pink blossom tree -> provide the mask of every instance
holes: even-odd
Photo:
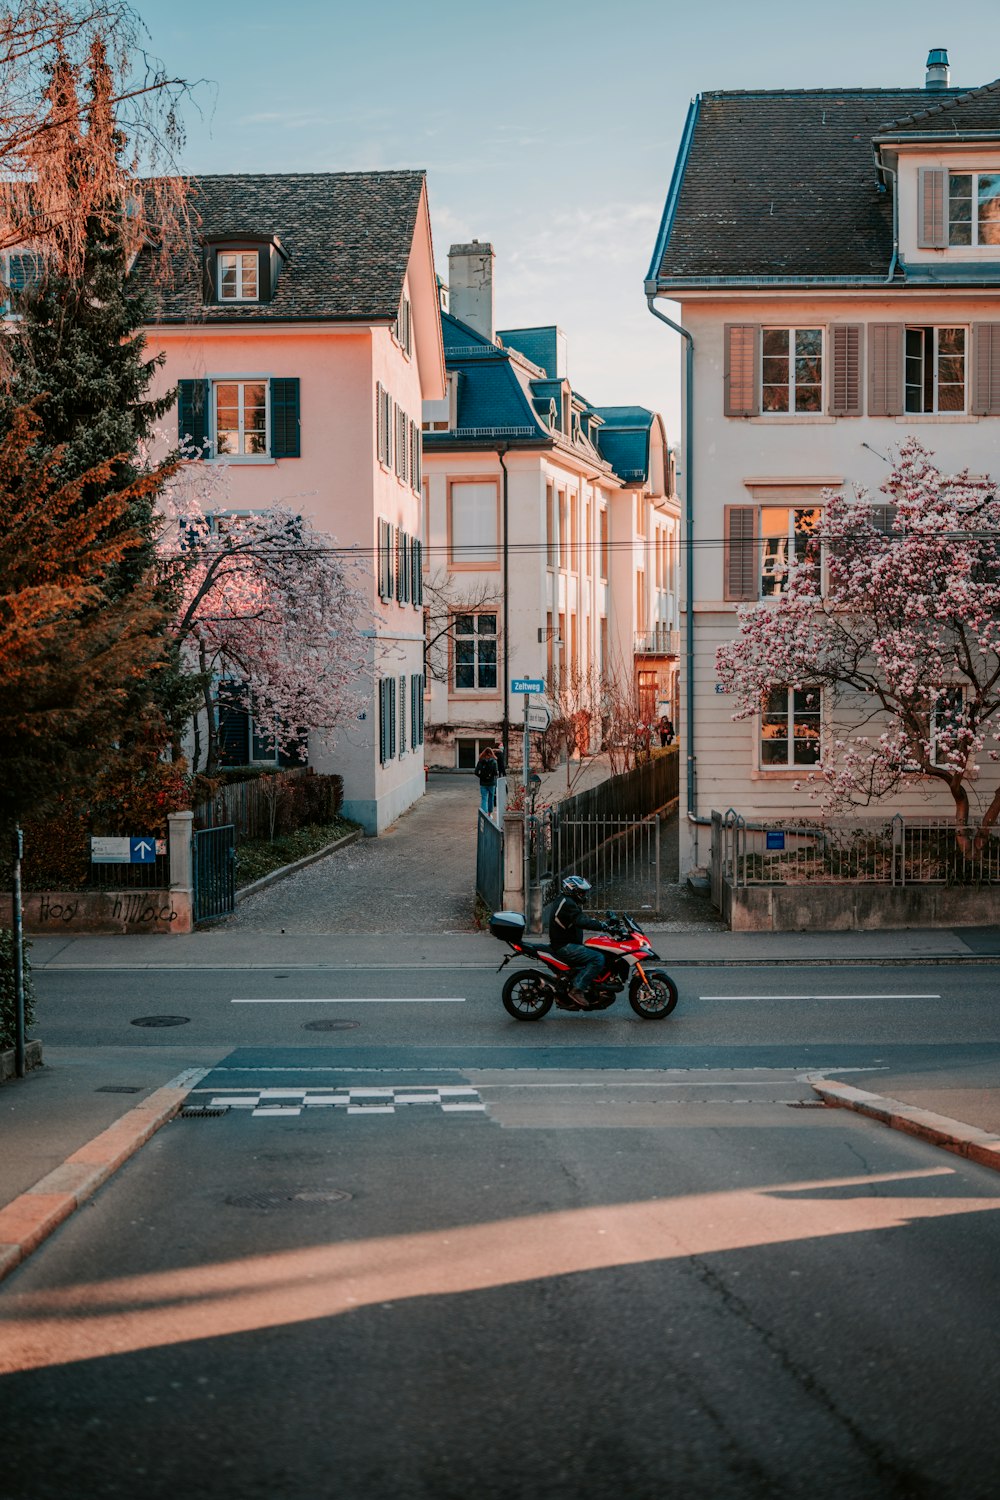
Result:
[[[737,699],[736,720],[758,714],[771,688],[821,689],[825,728],[821,765],[806,778],[831,808],[867,805],[920,778],[945,786],[952,798],[961,847],[967,851],[975,841],[967,835],[974,800],[982,832],[1000,817],[1000,789],[974,792],[983,758],[996,762],[1000,708],[1000,497],[996,481],[968,473],[944,475],[916,438],[903,442],[879,504],[863,491],[852,497],[828,490],[820,520],[797,562],[788,568],[778,597],[739,609],[739,635],[716,652],[720,684]]]
[[[227,678],[229,704],[253,712],[256,723],[267,725],[279,750],[291,749],[311,733],[329,747],[343,712],[361,702],[371,643],[364,626],[371,623],[370,594],[362,587],[363,560],[282,502],[252,513],[225,509],[225,466],[187,464],[164,498],[165,517],[159,540],[161,565],[175,601],[174,630],[182,663],[195,667],[200,677],[203,712],[195,715],[193,770],[199,767],[204,729],[205,767],[210,774],[219,760],[213,694],[220,678]]]

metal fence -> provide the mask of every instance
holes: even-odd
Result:
[[[540,862],[543,866],[542,883],[555,885],[569,873],[584,875],[593,888],[587,903],[595,910],[611,909],[635,915],[659,914],[667,878],[663,869],[664,847],[659,812],[641,819],[605,817],[565,817],[560,806],[542,820]]]
[[[917,884],[988,884],[1000,882],[1000,830],[958,826],[948,820],[908,818],[898,814],[892,817],[825,820],[748,820],[731,808],[724,816],[713,812],[713,900],[723,880],[738,888],[759,885],[824,884],[873,882],[899,886]]]
[[[478,817],[476,890],[479,896],[491,911],[500,910],[503,902],[503,834],[500,826],[480,810]]]

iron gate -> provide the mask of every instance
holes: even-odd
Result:
[[[588,905],[595,910],[612,909],[642,918],[660,913],[665,888],[672,879],[665,874],[666,840],[661,837],[661,818],[658,812],[640,820],[599,816],[566,818],[560,816],[558,807],[551,809],[542,827],[541,864],[553,882],[573,872],[585,876],[593,886]],[[543,897],[546,882],[542,873]]]
[[[194,887],[194,919],[196,923],[210,922],[231,915],[235,909],[235,882],[236,866],[234,825],[228,825],[195,831],[193,851]]]

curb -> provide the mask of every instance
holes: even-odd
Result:
[[[901,1132],[918,1137],[960,1156],[1000,1172],[1000,1137],[932,1112],[840,1083],[820,1079],[811,1081],[811,1087],[827,1105],[854,1110]]]
[[[0,1281],[24,1261],[69,1215],[88,1198],[154,1134],[177,1114],[189,1092],[207,1073],[208,1069],[190,1069],[153,1093],[5,1207],[0,1210]]]
[[[357,829],[326,846],[287,865],[278,868],[236,891],[237,904],[244,898],[282,880],[339,849],[360,839],[363,835],[362,829]]]

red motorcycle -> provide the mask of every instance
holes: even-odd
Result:
[[[661,962],[641,928],[631,918],[608,911],[606,920],[609,932],[589,935],[584,944],[600,951],[605,960],[605,968],[588,989],[586,1011],[606,1010],[627,986],[629,1002],[634,1012],[645,1020],[662,1019],[670,1015],[678,1003],[678,990],[673,980],[663,970],[644,967],[646,959]],[[550,943],[528,941],[524,939],[525,918],[518,912],[497,912],[490,918],[490,933],[512,948],[497,970],[501,972],[515,956],[528,958],[542,966],[542,971],[521,968],[508,977],[503,987],[502,1002],[509,1015],[520,1021],[541,1020],[555,1003],[558,1008],[575,1011],[582,1009],[567,997],[574,973],[568,964],[556,957]]]

